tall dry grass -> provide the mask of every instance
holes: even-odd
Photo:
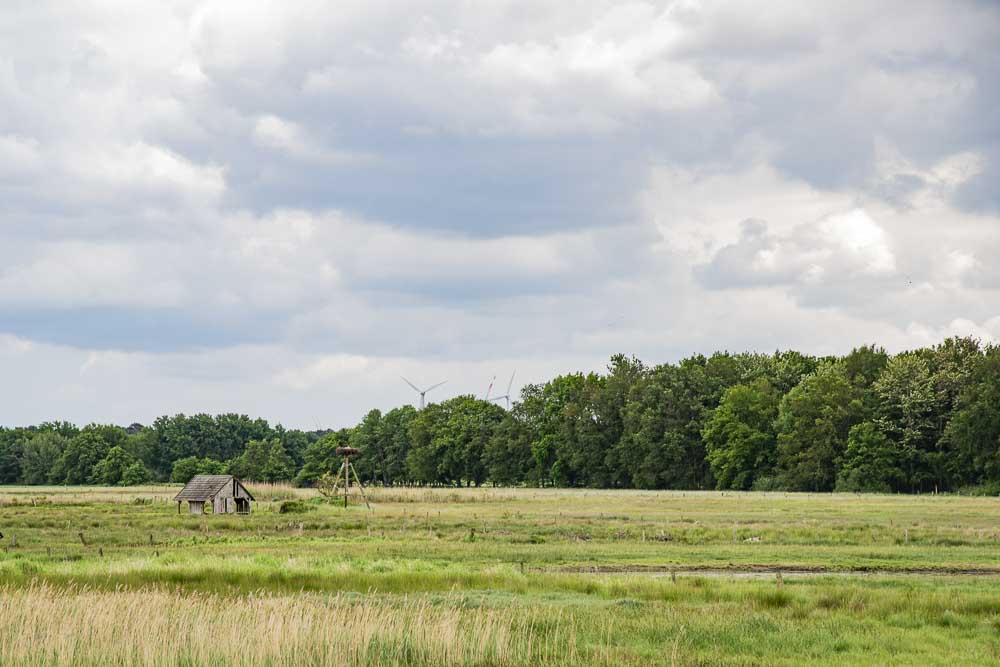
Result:
[[[61,589],[41,583],[24,588],[0,587],[0,665],[241,665],[245,666],[322,665],[484,665],[573,664],[577,662],[571,629],[536,612],[436,605],[424,597],[390,601],[304,594],[279,596],[267,594],[234,597],[151,590],[104,592],[79,588]]]

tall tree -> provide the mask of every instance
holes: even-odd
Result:
[[[936,421],[934,415],[936,399],[928,364],[923,356],[915,353],[903,353],[891,359],[873,386],[878,403],[877,423],[889,441],[895,445],[900,457],[900,467],[905,473],[904,490],[915,491],[928,489],[941,480],[937,479],[929,455],[935,448]]]
[[[102,436],[103,429],[87,427],[67,443],[66,447],[54,467],[49,480],[55,483],[75,485],[92,483],[94,468],[108,453],[112,446]]]
[[[982,362],[978,365],[970,383],[959,399],[956,412],[947,425],[943,438],[952,456],[953,475],[961,484],[1000,483],[1000,347],[988,349]]]
[[[462,483],[479,485],[486,480],[486,467],[484,461],[484,452],[497,426],[504,417],[504,410],[493,403],[476,399],[472,396],[460,396],[440,403],[429,405],[412,421],[410,433],[413,445],[408,457],[408,466],[413,477],[418,481],[427,483],[458,484]]]
[[[351,432],[350,428],[328,433],[309,445],[304,453],[304,464],[295,478],[295,483],[300,486],[313,486],[326,474],[334,474],[341,461],[335,450],[339,447],[348,446]]]
[[[22,483],[32,485],[39,485],[47,483],[54,468],[69,440],[55,431],[46,431],[37,433],[23,445],[21,465]]]
[[[520,406],[515,404],[513,410],[505,415],[494,431],[484,451],[484,461],[488,478],[496,484],[512,486],[531,481],[537,484],[537,480],[532,478],[534,463],[531,446],[531,433],[524,420],[519,417],[518,413]]]
[[[777,415],[779,396],[767,380],[762,378],[748,385],[737,385],[726,390],[719,405],[713,412],[703,431],[710,463],[720,489],[751,489],[754,483],[772,472],[776,460],[774,422]]]
[[[845,450],[850,428],[865,416],[863,403],[860,398],[860,392],[849,381],[845,368],[840,364],[827,363],[805,378],[782,398],[776,424],[779,467],[782,471],[784,486],[792,490],[815,491],[831,491],[836,483],[837,463]]]
[[[842,466],[837,477],[836,490],[856,492],[878,492],[887,493],[903,485],[908,477],[900,465],[903,460],[898,446],[889,439],[877,423],[867,421],[851,427]]]
[[[141,462],[132,454],[120,446],[115,446],[110,449],[105,457],[94,466],[91,476],[92,481],[98,484],[110,486],[115,485],[123,485],[127,482],[131,482],[136,475],[136,471],[131,468],[136,464],[142,466]]]

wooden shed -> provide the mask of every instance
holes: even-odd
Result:
[[[253,497],[240,480],[232,475],[195,475],[175,498],[180,513],[181,503],[185,501],[189,502],[189,513],[194,514],[206,514],[206,504],[212,513],[218,514],[227,513],[250,514]]]

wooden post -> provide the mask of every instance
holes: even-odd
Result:
[[[79,537],[83,546],[87,546],[87,544],[85,540],[84,534],[81,530],[78,534]]]
[[[343,465],[342,466],[342,470],[344,474],[345,483],[344,490],[344,508],[346,509],[348,506],[348,498],[350,483],[349,458],[345,456]]]

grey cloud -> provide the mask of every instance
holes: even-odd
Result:
[[[467,6],[439,1],[300,3],[188,0],[123,6],[20,1],[0,10],[0,331],[69,364],[89,355],[150,376],[149,392],[184,392],[223,407],[219,394],[196,394],[195,368],[272,354],[281,360],[259,377],[219,380],[251,406],[274,396],[250,385],[279,377],[286,387],[318,386],[358,358],[414,363],[431,374],[451,360],[532,361],[541,374],[547,358],[593,368],[617,350],[669,359],[697,348],[789,345],[827,349],[853,336],[901,344],[965,327],[993,331],[997,282],[990,255],[997,228],[997,198],[1000,11],[992,3],[799,4],[768,13],[751,4],[498,1]],[[78,383],[67,383],[65,405],[86,393]]]

